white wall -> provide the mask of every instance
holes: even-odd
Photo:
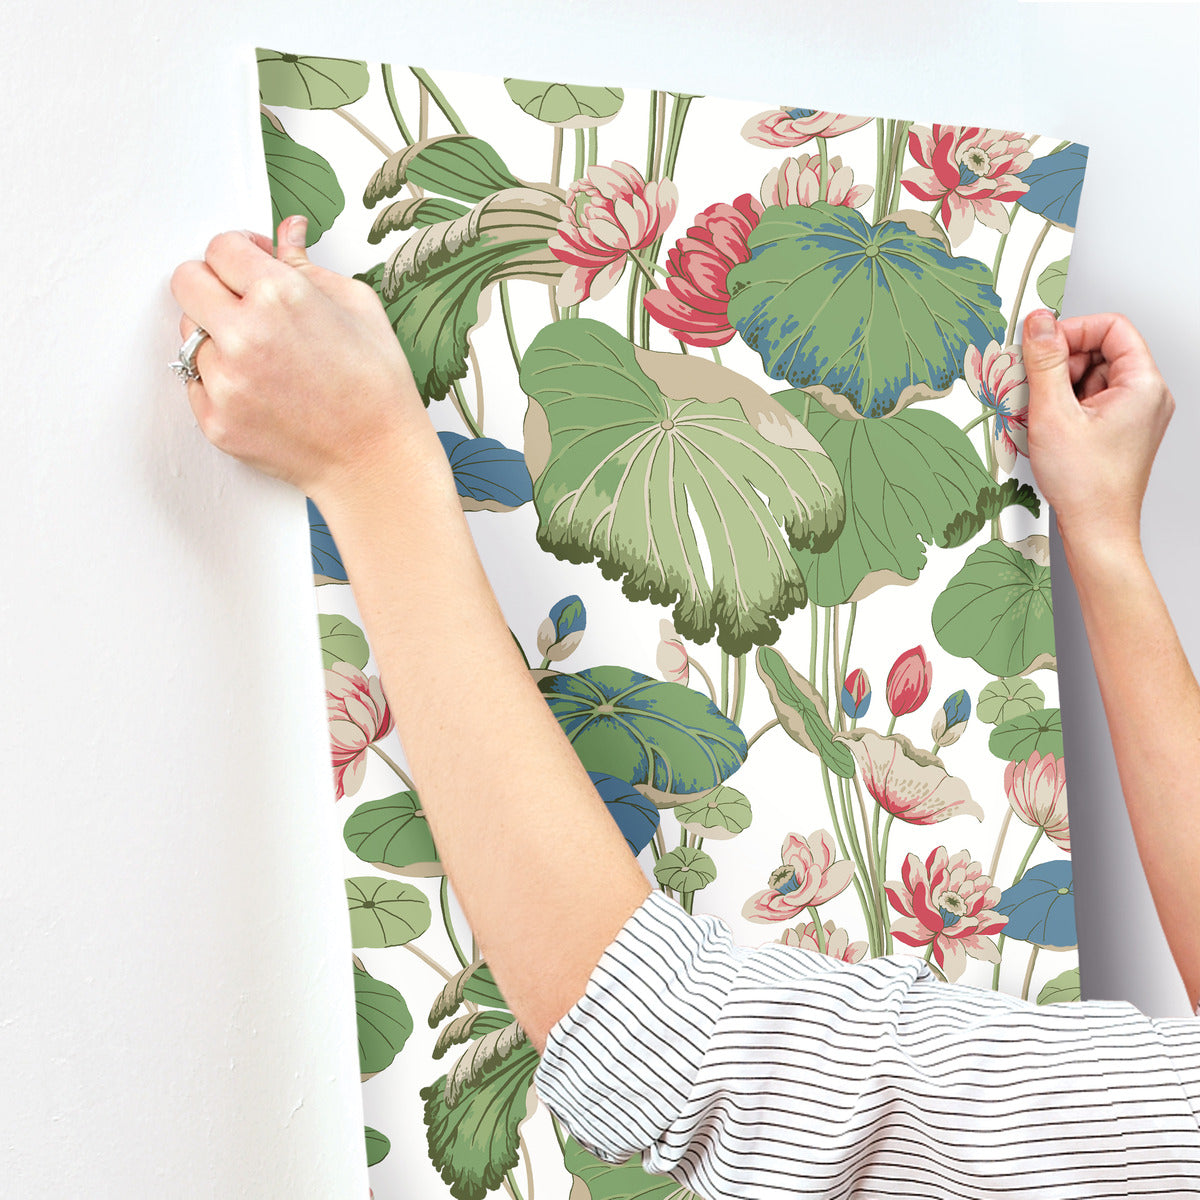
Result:
[[[195,429],[181,387],[163,365],[179,345],[168,275],[221,228],[267,228],[265,185],[256,172],[253,45],[531,77],[654,86],[925,119],[948,117],[1074,138],[1092,147],[1065,311],[1123,310],[1143,329],[1179,403],[1146,503],[1144,529],[1149,557],[1194,663],[1198,644],[1191,460],[1200,423],[1189,361],[1197,323],[1197,10],[1191,5],[945,2],[816,3],[515,0],[511,3],[170,5],[114,0],[102,7],[52,2],[6,12],[4,32],[0,341],[5,687],[0,735],[6,787],[0,806],[0,1080],[0,1189],[6,1197],[364,1197],[349,955],[301,498],[212,452]],[[1054,570],[1085,996],[1130,999],[1150,1015],[1184,1015],[1188,1009],[1137,861],[1070,579],[1060,556]]]

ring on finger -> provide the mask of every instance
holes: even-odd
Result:
[[[167,364],[183,382],[201,381],[201,376],[195,365],[195,356],[201,344],[212,335],[198,325],[181,346],[176,360]]]

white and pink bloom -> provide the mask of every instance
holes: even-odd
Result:
[[[780,166],[771,168],[764,178],[760,188],[760,198],[764,206],[810,205],[820,198],[820,161],[818,155],[799,155],[785,159]],[[852,168],[842,164],[841,156],[833,156],[827,162],[827,193],[825,197],[828,203],[857,208],[870,198],[874,190],[872,185],[854,184]]]
[[[746,919],[758,922],[770,922],[796,919],[807,907],[821,904],[836,896],[848,887],[854,874],[854,864],[846,859],[838,860],[835,844],[827,830],[821,828],[808,838],[792,833],[784,841],[781,854],[782,865],[773,870],[768,880],[768,888],[755,893],[746,902],[742,911]]]
[[[948,232],[952,246],[956,246],[972,234],[975,218],[1005,234],[1009,229],[1009,217],[1005,205],[1026,192],[1029,186],[1016,177],[1034,160],[1029,150],[1030,140],[1015,131],[935,124],[931,127],[916,125],[909,130],[908,149],[917,164],[902,174],[901,183],[914,195],[925,200],[942,200],[936,212]]]
[[[830,957],[849,963],[859,962],[869,950],[868,941],[849,942],[849,932],[828,919],[823,925],[825,947],[824,953]],[[817,926],[814,921],[800,923],[785,930],[779,939],[780,943],[807,950],[821,952],[821,947],[817,935]]]
[[[557,286],[556,301],[563,307],[588,299],[600,299],[613,289],[626,267],[627,254],[652,244],[673,220],[679,198],[675,184],[669,179],[647,182],[633,165],[618,160],[610,166],[592,165],[568,190],[557,229],[548,239],[549,250],[567,266]]]
[[[902,867],[902,881],[888,880],[884,885],[890,905],[902,916],[890,927],[894,937],[907,945],[924,948],[933,943],[932,959],[950,983],[958,979],[965,968],[967,955],[995,964],[1000,958],[998,947],[988,935],[1002,931],[1009,918],[993,910],[1003,894],[965,849],[950,857],[945,846],[937,846],[923,862],[913,853],[907,854]]]
[[[367,677],[350,663],[337,662],[325,671],[328,715],[336,795],[337,800],[357,792],[365,774],[367,750],[370,744],[389,733],[392,727],[392,719],[378,675]]]
[[[690,661],[686,647],[678,635],[671,620],[664,618],[660,620],[660,640],[656,655],[656,663],[665,681],[688,685],[690,671]]]
[[[1051,754],[1043,755],[1036,751],[1027,760],[1010,762],[1005,769],[1004,786],[1011,807],[1025,824],[1042,827],[1048,838],[1063,851],[1070,852],[1070,837],[1065,779],[1065,759]]]
[[[789,148],[801,145],[816,137],[830,138],[859,128],[869,123],[872,118],[794,107],[784,107],[759,113],[752,117],[743,125],[742,136],[751,144],[767,147]]]
[[[983,352],[973,345],[967,348],[964,360],[964,376],[972,392],[980,402],[994,410],[994,447],[999,465],[1009,474],[1013,471],[1017,453],[1028,456],[1028,387],[1021,349],[1011,346],[1003,348],[993,339]]]

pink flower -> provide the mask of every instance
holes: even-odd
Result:
[[[646,292],[644,303],[651,316],[681,341],[700,347],[720,346],[731,340],[735,333],[727,319],[728,302],[727,276],[733,266],[751,258],[746,239],[757,225],[763,209],[755,198],[746,192],[731,203],[714,203],[696,216],[695,223],[667,254],[668,275],[666,288],[656,288]]]
[[[773,167],[763,179],[760,189],[760,196],[764,206],[810,205],[819,198],[820,163],[818,155],[800,155],[785,159],[779,167]],[[869,185],[854,185],[852,168],[842,165],[841,156],[834,156],[827,162],[827,203],[858,208],[870,198],[874,189]]]
[[[337,800],[356,793],[361,785],[365,771],[366,750],[370,744],[391,731],[392,719],[378,676],[366,677],[359,669],[348,663],[338,662],[325,671],[329,726]]]
[[[1009,219],[1004,204],[1027,192],[1029,186],[1015,177],[1033,161],[1029,139],[1015,132],[977,127],[962,127],[936,124],[931,127],[915,126],[909,131],[908,150],[918,164],[903,173],[901,183],[922,200],[943,200],[937,211],[950,236],[952,247],[957,245],[972,233],[975,218],[1005,234],[1009,229]]]
[[[964,376],[973,394],[984,404],[994,410],[994,444],[998,463],[1007,472],[1012,473],[1018,451],[1028,457],[1028,387],[1022,352],[1016,347],[1002,347],[993,339],[983,353],[973,345],[967,348],[964,361]]]
[[[831,919],[823,924],[825,939],[825,952],[828,956],[850,963],[859,962],[869,949],[869,943],[865,941],[849,942],[849,935],[846,929],[837,926]],[[807,950],[821,952],[816,933],[817,927],[815,922],[809,921],[784,930],[778,942]]]
[[[625,269],[627,253],[653,243],[674,217],[678,200],[676,185],[668,179],[647,183],[634,166],[618,160],[611,166],[593,165],[569,187],[556,231],[549,236],[548,245],[553,255],[568,265],[557,286],[556,301],[563,307],[588,299],[600,299],[612,290]]]
[[[854,864],[848,860],[836,861],[836,848],[827,830],[817,830],[809,839],[789,833],[782,846],[782,865],[770,873],[768,888],[756,893],[747,900],[742,911],[746,919],[758,922],[778,921],[795,919],[807,907],[821,904],[841,893],[849,885],[854,874]]]
[[[903,916],[891,926],[894,937],[908,945],[924,948],[933,943],[932,959],[951,983],[960,977],[965,967],[967,955],[992,963],[1000,961],[998,947],[987,935],[1000,931],[1008,921],[1008,917],[993,910],[1002,893],[965,849],[949,857],[945,846],[939,846],[929,854],[924,863],[913,853],[907,854],[902,869],[903,882],[888,880],[884,886],[890,905]]]
[[[690,660],[685,646],[678,636],[672,622],[668,619],[660,619],[660,640],[656,657],[656,663],[665,681],[688,685],[690,671]]]
[[[896,659],[888,675],[886,693],[888,706],[894,716],[904,715],[916,710],[925,702],[931,689],[932,669],[922,646],[915,646]]]
[[[869,123],[871,118],[793,107],[782,107],[754,115],[743,127],[742,136],[752,144],[767,147],[789,148],[801,145],[815,137],[830,138],[859,128]]]
[[[1032,826],[1040,826],[1055,845],[1066,852],[1070,852],[1070,839],[1065,781],[1065,760],[1052,754],[1042,755],[1036,751],[1026,760],[1008,763],[1005,769],[1004,784],[1010,805],[1022,821]]]

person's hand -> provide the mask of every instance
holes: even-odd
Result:
[[[376,292],[368,285],[310,263],[305,248],[305,218],[289,217],[278,226],[278,258],[268,238],[252,233],[224,232],[209,242],[204,261],[185,261],[172,273],[171,290],[184,312],[179,328],[184,339],[199,325],[209,332],[194,358],[201,380],[187,383],[189,400],[201,430],[216,447],[303,490],[318,503],[374,471],[392,470],[402,460],[413,473],[435,452],[446,463],[407,362]]]
[[[1029,389],[1028,448],[1031,467],[1040,490],[1054,509],[1064,545],[1114,541],[1140,545],[1140,512],[1153,460],[1176,405],[1140,334],[1124,315],[1108,313],[1071,317],[1056,322],[1051,311],[1041,308],[1024,320],[1022,351]]]

